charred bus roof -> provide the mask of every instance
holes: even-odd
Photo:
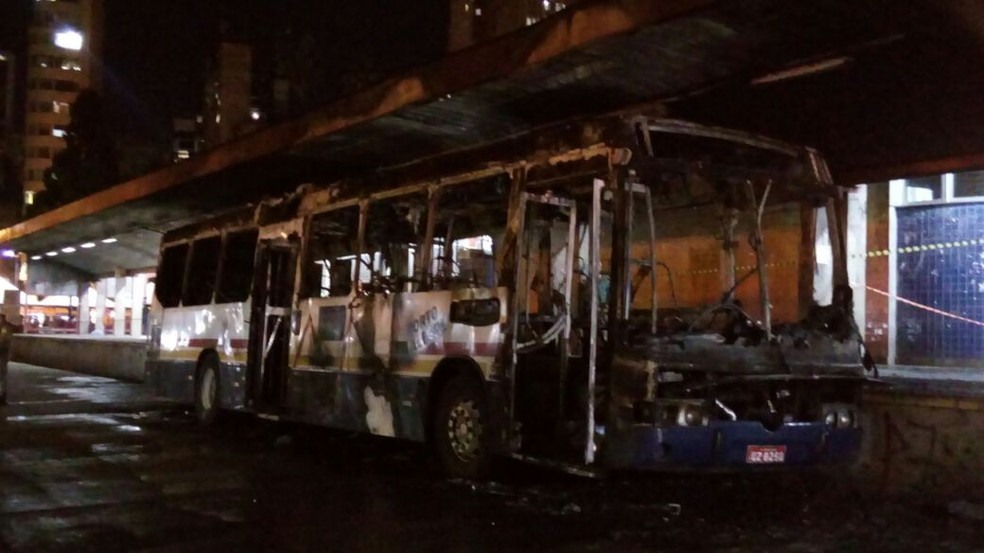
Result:
[[[843,188],[835,185],[823,157],[814,149],[790,144],[751,133],[671,119],[636,119],[631,122],[640,155],[633,156],[630,166],[640,181],[654,187],[657,197],[664,201],[657,202],[657,209],[718,202],[732,194],[734,188],[743,188],[748,183],[772,183],[772,201],[819,204],[842,193]]]
[[[270,198],[222,216],[168,232],[163,243],[185,240],[226,228],[277,223],[359,199],[390,195],[404,189],[487,179],[494,181],[521,166],[530,170],[529,183],[546,182],[559,178],[555,174],[605,174],[611,165],[626,165],[639,180],[657,188],[657,209],[719,202],[729,183],[743,186],[746,181],[775,180],[775,201],[812,201],[818,204],[842,190],[833,183],[823,158],[814,150],[754,134],[673,119],[619,114],[570,121],[489,145],[362,176],[330,183],[302,185],[291,193]],[[577,171],[568,171],[570,164],[580,165]]]

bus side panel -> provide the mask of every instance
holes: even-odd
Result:
[[[187,404],[194,403],[195,385],[195,375],[197,368],[197,361],[185,359],[165,359],[148,360],[146,364],[146,383],[153,395]],[[220,382],[219,388],[220,392],[219,403],[223,409],[242,410],[246,408],[245,384],[246,366],[219,362]]]
[[[337,428],[421,441],[425,438],[420,398],[426,397],[419,388],[426,385],[426,380],[412,375],[397,375],[376,363],[369,363],[359,341],[353,337],[353,310],[349,309],[353,296],[307,299],[300,305],[302,326],[292,354],[292,367],[288,379],[287,416],[300,421]],[[375,309],[384,308],[384,298],[380,297],[372,303]],[[379,367],[375,371],[363,367]]]
[[[494,361],[502,346],[501,324],[506,320],[506,303],[507,293],[505,288],[462,288],[457,290],[394,294],[391,365],[395,372],[406,372],[429,377],[441,361],[449,357],[467,358],[476,362],[486,380],[493,377]],[[498,302],[498,316],[493,315],[494,323],[488,324],[488,320],[470,323],[452,320],[452,306],[458,303],[493,302]]]
[[[303,422],[336,428],[419,441],[425,441],[422,398],[426,397],[426,380],[417,377],[391,374],[386,376],[366,371],[343,371],[327,369],[299,368],[291,371],[288,381],[288,406],[289,418]]]
[[[248,326],[245,321],[244,313],[248,311],[249,302],[235,302],[231,303],[189,307],[161,308],[152,314],[151,325],[160,330],[152,330],[156,342],[151,345],[146,366],[146,376],[148,384],[156,396],[187,403],[194,402],[195,375],[199,359],[204,351],[214,351],[219,357],[220,394],[219,403],[222,408],[240,410],[245,407],[245,368]]]
[[[146,382],[154,396],[161,397],[189,404],[194,401],[194,375],[196,368],[196,362],[192,360],[180,359],[168,359],[148,360],[146,364]]]
[[[219,402],[220,406],[225,409],[236,410],[246,410],[246,366],[242,364],[232,364],[224,362],[220,362],[220,385],[219,389],[220,393]]]
[[[480,369],[485,380],[491,377],[495,360],[502,343],[501,324],[505,319],[505,289],[462,288],[458,290],[395,294],[375,297],[363,305],[372,307],[373,313],[368,322],[393,325],[388,329],[373,329],[371,342],[376,346],[376,352],[363,352],[363,341],[355,338],[356,324],[365,323],[364,312],[356,313],[349,309],[350,297],[308,299],[301,306],[302,327],[294,351],[288,383],[288,417],[304,422],[418,441],[426,440],[426,411],[429,379],[440,362],[449,358],[468,360]],[[500,307],[480,325],[450,321],[451,306],[456,301],[497,300]],[[388,341],[387,347],[380,347],[380,340]],[[387,355],[377,355],[380,350],[388,350]],[[380,311],[392,308],[392,315]],[[352,317],[361,314],[357,322]]]

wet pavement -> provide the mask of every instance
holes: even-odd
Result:
[[[0,551],[555,551],[984,551],[984,522],[913,497],[891,498],[870,492],[848,477],[825,474],[778,476],[627,476],[590,480],[514,465],[504,466],[493,483],[450,482],[436,474],[427,451],[422,446],[307,427],[282,425],[241,417],[226,420],[215,429],[201,429],[184,409],[148,398],[139,385],[13,363],[11,367],[10,406],[0,407]]]

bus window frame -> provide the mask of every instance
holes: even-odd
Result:
[[[486,233],[457,237],[443,237],[442,243],[445,249],[445,257],[454,257],[453,250],[454,244],[460,240],[488,235],[492,240],[492,255],[494,278],[494,284],[491,288],[509,286],[510,277],[501,260],[500,253],[509,250],[507,243],[510,239],[510,228],[516,195],[525,191],[525,178],[522,185],[517,190],[515,171],[501,170],[473,175],[468,178],[453,179],[447,182],[430,186],[427,227],[421,263],[425,284],[419,289],[428,291],[439,289],[434,285],[440,271],[434,268],[434,247],[437,242],[437,215],[442,205],[442,200],[446,200],[448,191],[482,182],[481,181],[503,176],[509,180],[508,188],[505,192],[503,201],[499,208],[504,212],[504,218],[498,228],[502,233],[497,247],[494,233]],[[485,286],[469,284],[470,288],[489,288]],[[453,276],[443,277],[450,280]]]
[[[169,294],[173,294],[177,301],[173,302],[167,302],[171,305],[166,304],[159,298],[160,286],[155,286],[154,297],[160,303],[163,308],[170,309],[183,307],[183,296],[189,271],[189,260],[192,249],[192,239],[175,241],[171,243],[161,245],[158,264],[158,271],[163,262],[165,251],[171,248],[179,247],[183,246],[187,248],[185,252],[181,268],[181,274],[177,281],[178,290],[175,292],[165,287]]]
[[[180,305],[183,307],[193,307],[206,306],[215,304],[215,297],[221,275],[221,268],[222,258],[225,252],[226,235],[225,231],[220,233],[210,233],[197,236],[193,239],[188,241],[189,249],[186,260],[185,273],[182,289]],[[194,259],[196,250],[199,243],[208,240],[217,239],[218,239],[218,259],[215,260],[215,267],[212,282],[211,290],[207,302],[190,302],[185,299],[196,299],[186,297],[189,292],[188,285],[190,281],[189,277],[192,271],[192,263]]]
[[[259,227],[251,226],[224,229],[221,234],[222,241],[215,285],[213,292],[212,304],[224,304],[250,301],[252,297],[253,282],[253,274],[260,237]],[[228,247],[231,236],[246,233],[253,233],[253,253],[252,258],[247,267],[249,278],[245,296],[229,300],[225,300],[226,294],[222,295],[224,301],[219,301],[220,289],[225,282],[225,274],[228,268]]]

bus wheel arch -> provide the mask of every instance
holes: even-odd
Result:
[[[488,475],[491,464],[490,438],[493,434],[489,422],[490,409],[484,380],[480,367],[470,358],[448,358],[441,361],[436,368],[429,384],[427,417],[425,427],[428,431],[428,438],[445,473],[452,477],[479,479]]]
[[[196,364],[195,374],[194,399],[195,414],[200,424],[207,426],[213,424],[219,416],[221,392],[220,367],[218,354],[213,350],[205,350],[200,354]]]
[[[453,380],[460,376],[473,379],[484,387],[484,376],[478,363],[467,357],[445,357],[437,365],[428,381],[427,388],[427,397],[425,415],[425,424],[428,441],[432,440],[432,424],[438,405],[442,390]]]

